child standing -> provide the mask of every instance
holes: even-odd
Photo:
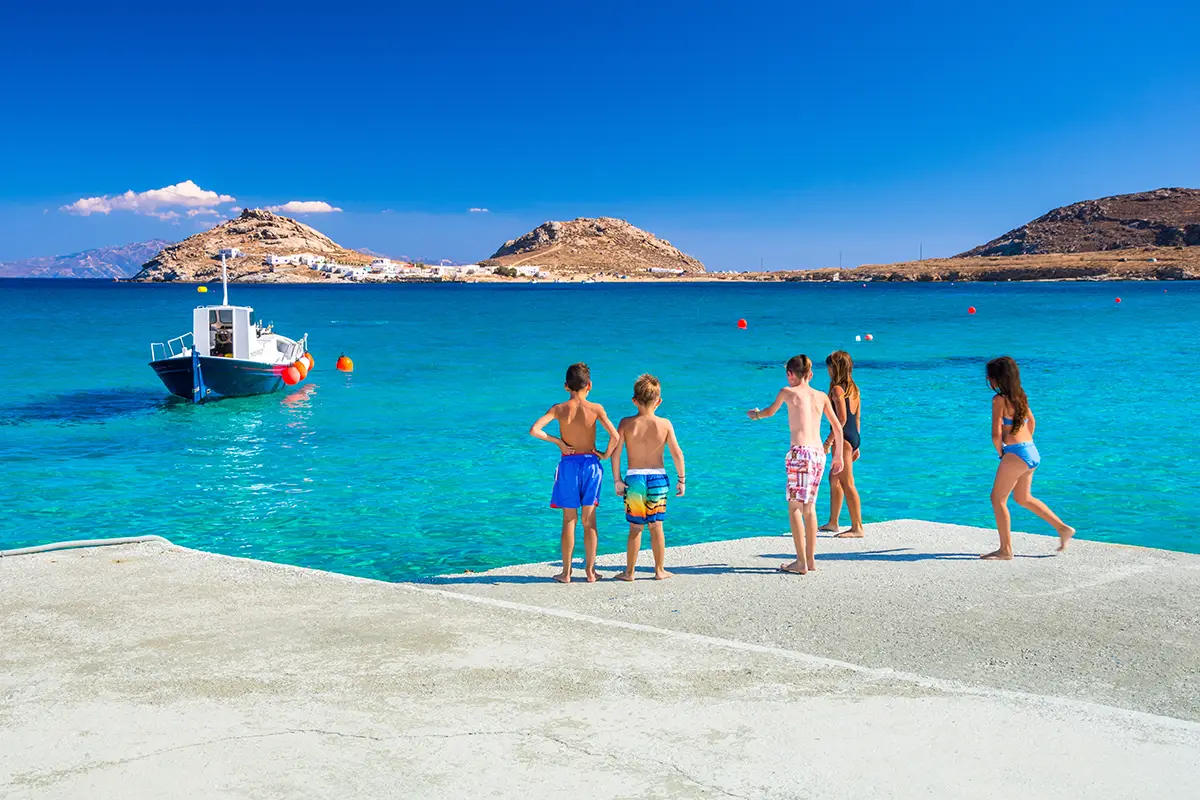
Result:
[[[842,349],[830,354],[825,361],[830,381],[829,398],[842,428],[844,442],[843,461],[844,467],[841,472],[830,474],[830,513],[829,522],[818,530],[833,532],[837,538],[863,538],[865,531],[862,520],[860,497],[854,482],[854,463],[859,457],[862,406],[860,392],[852,376],[853,364],[850,354]],[[839,533],[839,518],[844,497],[848,506],[851,522],[850,530]],[[832,430],[824,443],[825,452],[830,453],[835,440]]]
[[[1033,440],[1036,421],[1021,383],[1018,365],[1012,357],[1004,356],[987,362],[986,373],[989,385],[995,393],[992,402],[992,442],[1000,458],[991,494],[991,499],[999,533],[1000,548],[981,557],[988,560],[1011,560],[1013,556],[1011,536],[1011,519],[1007,506],[1008,497],[1012,494],[1020,505],[1031,511],[1053,526],[1060,537],[1059,552],[1063,551],[1076,530],[1067,525],[1030,492],[1034,473],[1040,464],[1040,455]]]
[[[617,432],[600,405],[586,400],[591,388],[590,372],[586,364],[576,363],[568,367],[564,386],[570,395],[567,401],[553,405],[530,429],[530,436],[557,444],[562,455],[556,473],[550,507],[563,510],[561,541],[562,571],[553,578],[560,583],[571,583],[576,520],[582,515],[584,531],[585,557],[585,575],[588,582],[595,582],[598,578],[595,568],[598,540],[596,520],[603,474],[601,460],[608,457],[609,452],[600,453],[596,449],[596,425],[601,423],[610,435],[609,450],[617,440]],[[544,432],[543,428],[553,421],[558,421],[560,436],[555,437]]]
[[[842,426],[834,412],[827,394],[811,388],[812,361],[804,354],[790,358],[786,365],[787,385],[780,390],[772,404],[766,409],[755,408],[747,412],[750,419],[755,420],[771,417],[786,403],[788,411],[791,447],[786,458],[787,484],[786,496],[789,506],[789,522],[797,556],[793,562],[781,565],[780,571],[801,575],[815,569],[815,551],[817,524],[815,503],[826,459],[820,435],[820,422],[822,414],[828,419],[834,434],[832,473],[839,473],[843,466],[843,439]]]
[[[618,435],[611,457],[617,495],[625,498],[626,517],[629,524],[626,570],[615,577],[621,580],[634,581],[643,527],[649,525],[657,581],[672,576],[665,569],[665,537],[663,528],[669,485],[664,463],[664,450],[669,448],[678,475],[676,497],[685,495],[685,470],[684,457],[671,422],[655,415],[656,410],[661,403],[661,386],[658,378],[645,373],[635,381],[632,400],[637,410],[636,416],[623,418],[617,426]],[[621,479],[621,456],[623,448],[627,449],[629,468]]]

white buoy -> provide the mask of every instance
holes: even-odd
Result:
[[[861,342],[862,340],[862,336],[860,335],[856,335],[855,337],[855,341],[857,342]]]

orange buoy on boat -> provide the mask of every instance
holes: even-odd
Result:
[[[315,361],[310,352],[305,352],[301,359],[306,360],[307,364],[308,371],[312,371],[315,365]]]
[[[353,372],[353,363],[351,359],[343,354],[339,356],[339,357],[336,363],[336,370],[344,372]]]
[[[302,358],[293,363],[292,368],[296,369],[302,380],[306,379],[308,371],[307,362]]]
[[[294,366],[290,366],[282,371],[281,376],[285,384],[291,386],[298,384],[302,379],[299,371]]]

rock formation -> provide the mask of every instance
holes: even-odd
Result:
[[[259,282],[306,282],[336,279],[303,266],[289,265],[271,267],[264,264],[266,255],[287,256],[305,254],[320,256],[348,265],[369,263],[371,258],[359,252],[342,247],[318,231],[293,219],[260,209],[244,209],[240,216],[165,248],[145,264],[132,280],[158,282],[171,281],[202,282],[221,278],[219,251],[225,248],[237,248],[245,255],[227,260],[230,281]]]
[[[956,257],[998,256],[1105,251],[1150,246],[1200,246],[1200,190],[1183,188],[1163,188],[1152,191],[1089,200],[1058,208],[992,241],[961,254]]]
[[[620,219],[602,217],[597,219],[579,218],[572,221],[548,221],[522,237],[506,242],[490,259],[502,266],[534,265],[544,267],[555,273],[619,273],[642,276],[651,268],[682,270],[686,273],[705,273],[705,267],[701,262],[683,253],[669,243]]]
[[[127,278],[137,273],[143,263],[155,256],[163,248],[170,245],[169,241],[158,239],[119,246],[96,248],[67,255],[38,257],[16,261],[0,262],[0,277],[73,278],[103,279],[108,278]]]

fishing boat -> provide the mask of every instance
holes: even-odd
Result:
[[[307,334],[297,341],[273,332],[273,326],[256,321],[252,307],[229,305],[227,270],[222,256],[223,301],[221,305],[199,306],[194,309],[191,331],[167,341],[151,343],[151,366],[170,393],[196,403],[227,397],[237,397],[271,393],[306,376],[308,370],[298,370],[297,361],[311,366],[311,357],[307,353]]]

